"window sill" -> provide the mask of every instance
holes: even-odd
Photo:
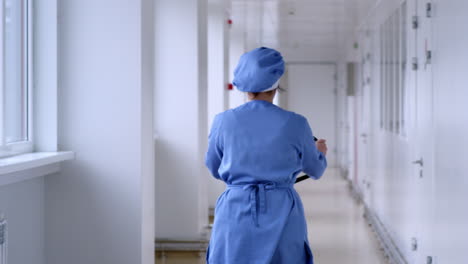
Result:
[[[38,152],[36,153],[29,153],[0,159],[0,186],[6,185],[54,173],[58,172],[60,169],[60,163],[64,161],[74,159],[74,152]]]

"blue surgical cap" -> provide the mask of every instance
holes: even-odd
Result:
[[[270,90],[279,80],[283,74],[285,67],[282,55],[276,50],[264,47],[261,47],[253,50],[242,55],[238,64],[234,72],[234,79],[233,83],[237,88],[239,90],[243,92],[260,92]]]

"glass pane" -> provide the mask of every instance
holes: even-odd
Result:
[[[384,23],[383,28],[383,35],[382,33],[383,39],[383,111],[383,116],[384,128],[386,131],[388,127],[387,118],[387,104],[388,98],[387,91],[388,85],[387,78],[388,80],[388,75],[387,68],[388,70],[387,63],[388,63],[387,58],[387,52],[388,54],[387,45],[388,47],[387,38],[387,23]]]
[[[392,58],[391,51],[392,47],[391,44],[391,40],[392,40],[390,36],[391,28],[390,20],[387,20],[385,28],[385,80],[386,78],[385,85],[385,125],[388,131],[391,131],[391,120],[392,110],[391,106],[392,102],[391,98],[392,80],[392,74],[390,64],[391,66],[391,56]]]
[[[382,40],[383,44],[382,53],[382,66],[383,68],[382,73],[383,71],[382,78],[383,82],[382,89],[382,95],[383,103],[382,101],[383,115],[383,127],[386,131],[387,126],[386,115],[386,105],[387,97],[386,93],[387,85],[387,73],[386,69],[387,69],[386,65],[387,61],[386,54],[387,54],[386,29],[386,25],[384,22],[382,29]]]
[[[395,51],[394,32],[395,28],[394,19],[394,15],[390,16],[389,25],[389,77],[390,75],[389,82],[389,127],[390,131],[394,132],[394,99],[395,73],[394,68],[395,60],[394,62],[395,55]]]
[[[26,9],[23,1],[17,0],[3,0],[5,9],[4,45],[5,45],[4,61],[5,73],[5,129],[6,143],[25,141],[27,140],[27,87],[25,66],[27,65],[26,49],[27,37],[25,28],[26,24],[24,12]]]
[[[395,27],[394,32],[394,40],[395,54],[394,58],[395,84],[394,83],[395,89],[395,123],[394,121],[395,127],[395,131],[398,135],[400,132],[400,103],[401,105],[400,98],[400,43],[400,9],[398,9],[394,18]]]
[[[401,17],[402,21],[401,37],[401,90],[401,131],[404,136],[405,134],[405,104],[406,96],[405,98],[406,88],[406,80],[407,58],[407,25],[408,27],[407,20],[407,5],[405,0],[402,5]]]
[[[380,77],[379,75],[380,83],[380,127],[383,128],[384,126],[384,75],[384,34],[383,25],[381,25],[380,28],[379,32],[380,46],[380,58],[379,56],[380,63],[379,68],[380,66]]]

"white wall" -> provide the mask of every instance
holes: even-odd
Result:
[[[229,62],[229,80],[231,84],[234,78],[234,71],[237,65],[242,54],[248,51],[247,42],[247,14],[253,14],[253,12],[247,13],[247,2],[232,2],[232,14],[233,24],[230,30]],[[234,108],[242,104],[246,101],[246,97],[243,92],[238,91],[234,86],[234,90],[229,91],[229,108]],[[254,46],[254,44],[250,44],[250,48]],[[259,4],[255,2],[250,5]]]
[[[153,221],[145,221],[142,217],[151,217],[154,199],[150,199],[152,188],[143,187],[151,183],[152,171],[152,148],[147,148],[153,144],[152,129],[151,78],[146,69],[151,63],[143,58],[152,56],[144,43],[152,33],[150,27],[142,26],[142,21],[147,21],[148,12],[143,12],[149,5],[150,0],[134,1],[109,1],[76,0],[59,2],[59,145],[60,149],[76,151],[76,159],[64,165],[60,173],[46,177],[46,252],[48,264],[77,263],[153,263],[154,238],[143,234],[152,231]]]
[[[468,39],[460,34],[468,20],[464,14],[468,7],[465,1],[433,1],[433,18],[426,18],[425,11],[426,1],[409,0],[408,19],[417,12],[420,17],[420,25],[417,32],[408,28],[409,48],[408,59],[417,56],[420,62],[418,71],[412,71],[408,63],[406,99],[405,98],[407,134],[398,135],[381,129],[379,119],[380,108],[379,75],[380,65],[378,60],[379,46],[370,39],[370,45],[365,44],[369,39],[363,34],[355,34],[360,46],[357,55],[348,50],[349,57],[365,60],[366,54],[371,51],[371,60],[364,62],[362,76],[371,76],[371,87],[360,86],[355,98],[358,133],[369,133],[367,139],[357,138],[357,180],[365,202],[378,216],[408,263],[424,263],[428,256],[435,258],[433,263],[461,263],[467,258],[468,246],[466,223],[468,219],[468,214],[464,203],[468,198],[464,189],[467,185],[466,174],[467,166],[464,152],[468,145],[464,135],[468,133],[467,118],[463,100],[468,94],[466,87],[468,80],[462,69],[468,66],[466,62]],[[368,28],[374,36],[378,25],[399,5],[401,1],[387,1],[382,3],[371,14],[360,29],[361,33]],[[433,52],[432,64],[424,65],[426,47]],[[411,250],[411,238],[416,238],[419,247],[416,251]],[[411,163],[422,157],[425,165],[421,167]],[[363,122],[370,122],[370,127],[366,128]],[[370,105],[367,99],[366,93],[370,93]],[[359,158],[368,155],[368,161]],[[362,184],[363,180],[367,181],[370,185]]]
[[[243,2],[244,8],[242,16],[244,16],[244,26],[246,30],[243,32],[245,37],[245,50],[248,51],[260,47],[263,43],[263,19],[265,15],[264,10],[264,0],[252,0]]]
[[[36,179],[0,187],[0,218],[2,214],[8,220],[8,263],[16,264],[17,263],[30,263],[45,264],[44,241],[44,178],[36,178]]]
[[[156,2],[155,23],[156,28],[155,71],[155,117],[155,132],[158,136],[156,143],[156,238],[199,239],[203,236],[208,223],[208,201],[206,185],[209,175],[208,171],[204,166],[204,157],[207,146],[208,128],[207,116],[207,41],[206,0],[193,1],[189,0],[164,0]]]
[[[337,143],[336,141],[337,149],[337,162],[338,167],[343,169],[347,168],[349,156],[348,155],[348,149],[343,146],[347,146],[348,142],[347,137],[350,130],[350,124],[348,123],[347,112],[347,85],[347,65],[345,61],[338,61],[337,64],[337,105],[336,109],[337,113]]]
[[[139,182],[141,190],[141,217],[140,221],[141,247],[141,262],[147,264],[154,262],[155,206],[155,167],[154,162],[155,158],[154,137],[154,76],[155,60],[154,62],[155,38],[154,15],[155,5],[153,0],[141,0],[141,49],[140,53],[141,63],[141,89],[140,98],[141,102],[140,109],[140,134],[141,158],[140,162],[141,166],[141,181]]]
[[[230,83],[229,76],[229,33],[230,27],[227,20],[230,19],[230,12],[228,12],[230,5],[229,1],[210,0],[208,3],[208,88],[208,132],[210,129],[215,115],[227,109],[229,102],[229,92],[226,87]],[[208,191],[208,204],[210,208],[214,208],[218,197],[225,190],[225,184],[221,181],[215,179],[209,174],[207,175]]]
[[[435,195],[434,251],[439,263],[463,263],[468,257],[468,213],[466,203],[468,196],[466,189],[468,185],[466,154],[468,147],[468,116],[466,112],[466,99],[468,95],[468,77],[466,73],[468,52],[466,48],[468,44],[468,36],[460,33],[467,31],[464,27],[468,22],[466,14],[468,7],[468,2],[460,0],[438,0],[434,2],[436,12],[434,18],[434,59],[433,63],[434,85],[434,123],[435,135],[434,139],[435,149],[435,179],[434,183]]]

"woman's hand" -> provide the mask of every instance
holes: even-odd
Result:
[[[321,152],[326,156],[327,154],[328,149],[326,144],[326,140],[324,139],[319,139],[316,143],[317,149]]]

